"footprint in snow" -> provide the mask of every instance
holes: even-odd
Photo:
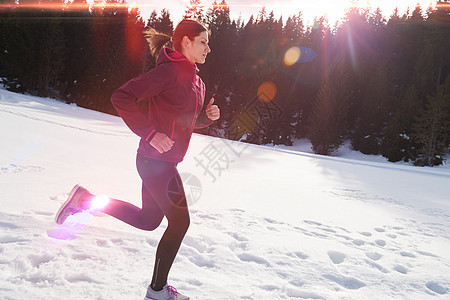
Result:
[[[310,225],[321,226],[322,224],[318,222],[307,220],[303,220],[303,222]]]
[[[43,253],[39,254],[32,254],[28,255],[28,258],[30,262],[33,267],[38,268],[43,264],[47,263],[55,259],[55,255],[48,253]]]
[[[196,254],[191,254],[190,257],[187,257],[190,262],[201,268],[214,268],[215,266],[215,262],[207,256],[202,254]]]
[[[360,288],[366,286],[366,284],[358,279],[341,275],[338,276],[329,274],[326,274],[322,276],[330,280],[347,289],[355,290]]]
[[[348,241],[352,241],[354,239],[346,235],[336,234],[335,237],[344,239],[344,240]]]
[[[382,256],[382,255],[376,252],[366,252],[365,255],[372,260],[376,261],[380,259]]]
[[[356,239],[352,241],[352,243],[358,246],[361,246],[365,244],[365,243],[364,241],[359,239]]]
[[[443,295],[448,293],[449,291],[449,290],[438,283],[433,281],[430,281],[426,283],[426,287],[432,291],[439,294]]]
[[[402,251],[401,250],[400,255],[404,257],[414,258],[417,256],[412,253],[404,251]]]
[[[297,251],[292,253],[294,254],[294,255],[299,258],[303,260],[306,259],[310,258],[309,257],[309,256],[301,252]]]
[[[203,282],[199,281],[201,280],[195,279],[187,279],[186,282],[187,283],[191,285],[193,285],[199,287],[203,285]]]
[[[408,269],[405,267],[401,265],[396,265],[393,269],[398,272],[403,274],[407,274],[408,273]]]
[[[267,284],[263,285],[260,285],[259,288],[266,291],[276,291],[280,289],[280,286],[272,284]]]
[[[333,229],[329,228],[318,228],[321,230],[327,232],[333,233],[337,233],[337,231]]]
[[[313,292],[302,290],[292,287],[287,287],[286,290],[286,295],[290,298],[310,299],[327,299]]]
[[[16,224],[9,222],[4,222],[0,221],[0,228],[15,229],[22,228]]]
[[[268,223],[276,225],[282,225],[286,224],[284,222],[280,222],[280,221],[268,218],[264,218],[264,220]]]
[[[232,237],[237,241],[242,242],[246,242],[250,240],[246,237],[238,233],[232,232],[227,232],[228,235]]]
[[[365,260],[367,264],[379,270],[380,272],[385,273],[389,273],[389,271],[380,265],[374,262],[375,261]]]
[[[328,254],[329,258],[331,259],[334,264],[339,264],[343,262],[345,260],[346,256],[346,255],[340,252],[336,251],[329,251]]]
[[[416,250],[416,252],[422,255],[433,257],[437,258],[438,256],[434,254],[429,252]]]
[[[360,232],[361,235],[367,236],[368,237],[373,235],[369,232]]]
[[[248,253],[241,253],[243,254],[239,254],[238,257],[241,261],[247,262],[251,262],[259,264],[264,265],[270,266],[270,263],[265,259],[261,257],[256,256]]]
[[[381,239],[375,241],[375,243],[379,246],[384,247],[386,244],[387,243],[383,240],[379,240]]]

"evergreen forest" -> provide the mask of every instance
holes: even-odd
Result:
[[[278,18],[264,8],[247,20],[230,18],[230,8],[224,0],[206,8],[197,0],[187,6],[184,17],[200,19],[210,30],[210,52],[204,65],[199,65],[200,75],[207,87],[206,99],[214,98],[221,111],[221,119],[199,133],[257,144],[291,145],[295,139],[310,138],[315,154],[329,155],[349,140],[353,149],[366,154],[382,155],[392,162],[402,161],[411,162],[418,166],[433,166],[443,164],[450,147],[450,1],[438,1],[436,8],[423,8],[418,5],[401,14],[396,10],[387,18],[380,9],[350,8],[338,23],[332,24],[324,17],[318,17],[308,27],[301,12]],[[121,0],[109,0],[91,5],[82,0],[67,3],[63,0],[41,0],[39,10],[29,5],[33,0],[0,0],[0,81],[5,88],[11,91],[52,98],[110,114],[117,114],[110,101],[112,92],[130,79],[155,68],[155,58],[150,54],[144,34],[145,28],[153,28],[162,33],[171,34],[176,26],[168,10],[154,11],[148,16],[142,16],[138,8],[129,7]],[[301,61],[307,47],[318,55],[310,61]]]

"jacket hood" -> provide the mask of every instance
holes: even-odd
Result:
[[[190,62],[182,53],[173,50],[169,48],[163,47],[165,48],[162,48],[158,56],[157,63],[157,65],[159,65],[170,62],[179,62],[188,64],[198,72],[199,71],[195,63]]]

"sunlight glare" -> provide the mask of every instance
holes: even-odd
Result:
[[[109,203],[110,199],[108,196],[101,194],[99,195],[97,195],[92,201],[91,207],[90,210],[101,210]]]
[[[290,47],[286,52],[283,60],[285,65],[287,66],[291,66],[293,65],[300,59],[301,55],[301,50],[297,47]]]
[[[274,99],[277,93],[277,89],[276,85],[272,82],[267,81],[267,82],[262,83],[259,87],[257,93],[259,99],[263,102],[269,102]]]

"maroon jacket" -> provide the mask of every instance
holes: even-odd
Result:
[[[113,92],[111,100],[117,111],[129,128],[141,138],[138,151],[141,155],[160,160],[178,163],[183,160],[189,144],[192,133],[195,128],[202,128],[214,123],[206,115],[205,110],[202,110],[205,96],[205,84],[197,74],[199,70],[195,64],[191,62],[182,54],[164,47],[159,54],[156,67],[148,72],[129,81]],[[149,142],[156,132],[164,133],[175,142],[171,150],[162,154],[157,151]],[[148,112],[143,113],[140,108],[142,103],[148,102]]]

